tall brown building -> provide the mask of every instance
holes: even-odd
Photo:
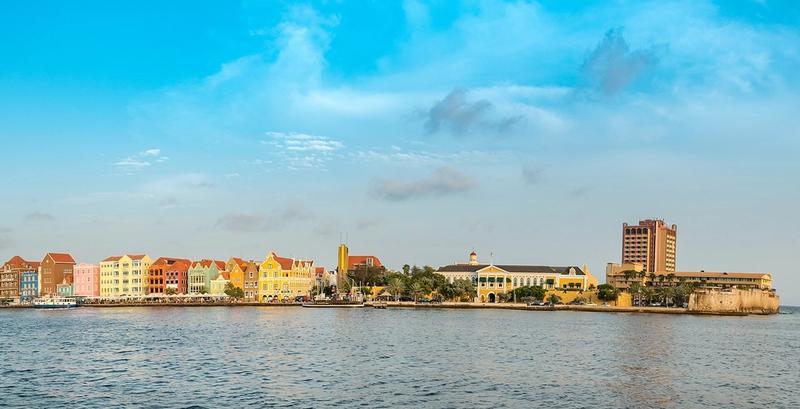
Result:
[[[18,298],[20,294],[20,274],[25,271],[37,271],[39,266],[38,262],[27,261],[18,256],[14,256],[5,263],[0,270],[0,298]]]
[[[676,272],[676,244],[677,226],[674,224],[670,226],[663,220],[646,219],[640,220],[638,225],[623,224],[622,233],[622,263],[641,263],[647,272]]]
[[[57,286],[62,283],[73,284],[73,268],[76,263],[71,254],[61,253],[47,253],[40,265],[40,295],[58,295]]]

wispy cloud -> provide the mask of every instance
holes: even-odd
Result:
[[[522,166],[522,177],[525,183],[530,184],[536,184],[540,182],[542,178],[545,169],[541,167],[537,167],[529,165]]]
[[[495,118],[491,116],[493,105],[488,100],[482,99],[470,102],[467,98],[468,90],[461,88],[455,88],[445,98],[437,102],[426,112],[424,125],[427,133],[435,133],[441,130],[447,130],[456,135],[464,135],[475,129],[500,133],[507,131],[521,120],[521,116]]]
[[[244,212],[235,212],[226,214],[219,218],[217,222],[217,226],[223,229],[234,232],[254,232],[272,230],[280,230],[290,225],[314,219],[314,213],[304,205],[299,203],[292,203],[276,208],[267,214],[255,212],[250,213]]]
[[[170,159],[169,157],[162,155],[160,148],[152,148],[137,153],[115,163],[117,169],[127,174],[133,174],[149,167],[155,163],[162,163]]]
[[[377,179],[373,180],[369,189],[369,193],[376,198],[391,201],[402,201],[419,198],[433,196],[442,196],[469,191],[474,188],[475,184],[473,180],[462,172],[450,167],[442,167],[435,170],[432,174],[427,177],[413,181],[390,179]]]
[[[25,216],[25,220],[31,222],[50,222],[55,221],[55,217],[49,213],[39,211],[35,211],[30,213]]]
[[[639,50],[631,51],[625,39],[621,28],[608,30],[603,38],[584,62],[582,68],[583,73],[592,85],[607,95],[612,95],[618,93],[635,80],[649,67],[657,63],[658,59],[654,50]]]
[[[294,170],[314,168],[324,168],[326,163],[332,159],[335,152],[340,150],[345,146],[342,142],[325,136],[313,135],[301,133],[267,132],[268,139],[262,141],[262,144],[272,147],[277,155],[283,159],[283,163],[290,169]]]

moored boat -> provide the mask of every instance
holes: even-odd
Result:
[[[65,309],[77,307],[77,303],[74,298],[56,297],[44,297],[42,298],[37,298],[33,300],[32,304],[34,308],[43,309]]]

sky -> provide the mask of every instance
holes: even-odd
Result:
[[[607,262],[620,262],[621,224],[658,217],[678,225],[678,271],[770,271],[785,304],[800,305],[800,282],[795,259],[800,247],[800,130],[800,9],[791,1],[361,1],[211,1],[68,1],[4,1],[0,7],[0,182],[6,197],[0,203],[0,256],[39,259],[48,251],[69,251],[81,262],[96,262],[109,255],[144,252],[152,256],[262,259],[269,250],[333,267],[339,240],[346,240],[353,254],[375,254],[395,270],[406,264],[437,266],[465,260],[473,248],[485,262],[589,266],[601,279]]]

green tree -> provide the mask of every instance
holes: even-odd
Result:
[[[632,296],[634,303],[634,305],[639,305],[641,301],[642,285],[637,282],[632,284],[629,290]]]
[[[229,282],[226,284],[225,291],[224,289],[225,294],[232,298],[236,299],[240,299],[244,298],[244,293],[242,289],[233,285],[233,284]]]
[[[456,295],[462,302],[465,298],[468,302],[476,297],[476,289],[471,280],[467,279],[458,279],[453,282],[456,291]]]
[[[410,289],[411,294],[414,298],[415,303],[418,299],[418,298],[427,293],[425,291],[425,286],[422,282],[416,281],[417,282],[413,282],[410,288]]]
[[[557,295],[554,293],[547,298],[547,302],[551,304],[552,305],[559,304],[557,303],[561,302],[561,298]]]
[[[398,301],[405,291],[406,287],[402,279],[397,278],[393,278],[386,287],[388,292],[395,297],[395,301]]]
[[[165,294],[168,295],[173,295],[177,294],[177,290],[173,288],[169,287],[165,289]]]
[[[615,301],[618,296],[618,290],[610,284],[602,284],[598,286],[598,298],[603,301]]]

